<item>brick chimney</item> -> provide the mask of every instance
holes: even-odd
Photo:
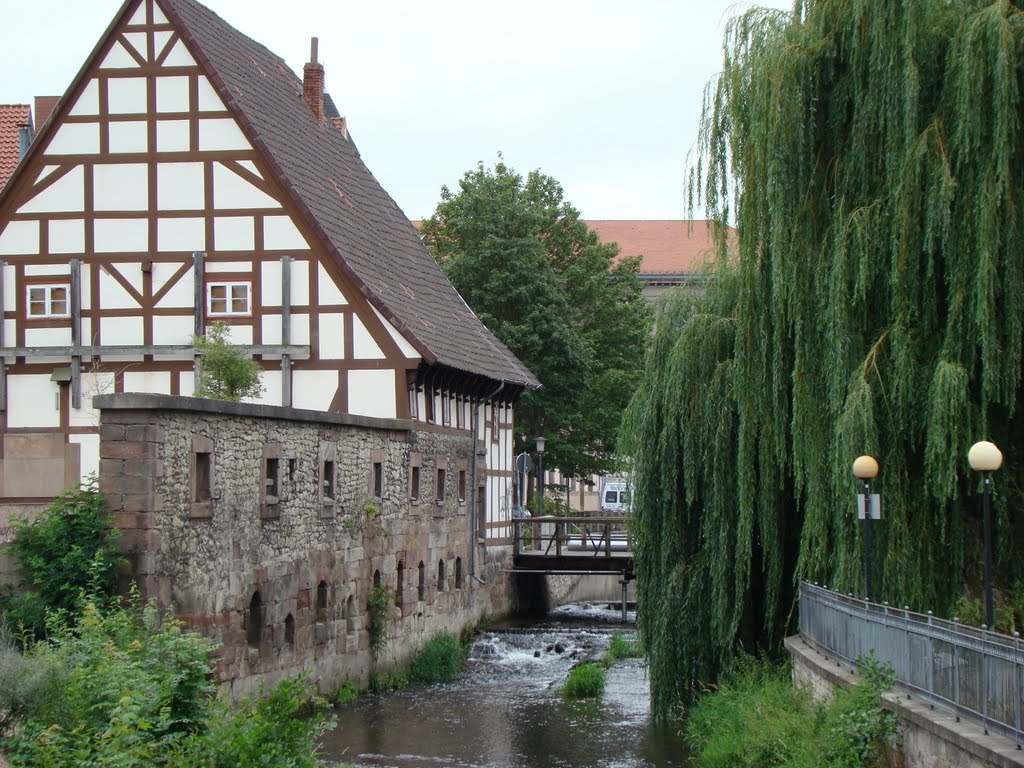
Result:
[[[324,67],[317,62],[318,46],[318,38],[314,37],[311,40],[311,51],[310,62],[304,65],[303,74],[303,97],[318,121],[323,122],[324,112]]]

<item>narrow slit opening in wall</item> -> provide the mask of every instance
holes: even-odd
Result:
[[[327,618],[327,607],[328,587],[326,581],[320,581],[317,587],[316,595],[315,610],[316,622],[321,623],[326,622]]]
[[[323,464],[323,496],[325,502],[333,502],[335,495],[335,461],[325,461]]]
[[[438,582],[437,587],[439,592],[443,592],[445,589],[445,564],[443,559],[440,559],[438,566],[438,577],[437,575]]]
[[[379,588],[382,584],[382,578],[381,574],[379,570],[375,570],[373,578],[373,584],[374,588]]]
[[[463,579],[462,562],[461,557],[457,557],[455,565],[455,589],[459,590],[463,588]]]
[[[397,575],[395,597],[396,605],[401,606],[403,601],[404,581],[404,572],[405,568],[404,561],[399,561],[397,568]]]
[[[426,592],[425,571],[425,565],[423,561],[420,561],[418,568],[418,589],[417,593],[419,601],[424,601]]]
[[[277,498],[279,495],[279,459],[275,458],[267,458],[265,465],[265,495]]]
[[[373,462],[373,496],[378,499],[382,498],[383,492],[383,483],[382,462]]]
[[[252,647],[258,647],[260,642],[263,622],[263,606],[261,596],[259,590],[252,595],[249,607],[246,623],[246,635],[248,645]]]
[[[288,461],[288,478],[290,483],[293,484],[297,481],[297,459],[291,457]]]
[[[459,470],[458,475],[458,498],[460,503],[465,501],[466,497],[466,470]]]
[[[353,595],[349,595],[346,602],[346,632],[350,633],[355,631],[355,601]]]
[[[212,497],[212,455],[208,452],[195,452],[195,502],[202,502],[209,501]]]
[[[446,473],[445,469],[439,469],[437,470],[436,499],[439,503],[444,501]]]
[[[295,624],[293,615],[289,613],[286,618],[284,624],[284,634],[285,642],[290,645],[294,645],[295,641]]]
[[[420,497],[420,467],[414,466],[411,470],[411,481],[410,496],[413,501],[418,501]]]

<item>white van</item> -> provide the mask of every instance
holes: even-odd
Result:
[[[630,491],[629,484],[625,482],[609,482],[604,485],[601,497],[601,511],[619,514],[625,514],[629,512],[630,508]]]

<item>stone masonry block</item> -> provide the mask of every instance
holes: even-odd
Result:
[[[144,425],[131,425],[125,426],[125,437],[128,441],[139,442],[164,442],[165,438],[165,432],[163,428],[154,424],[146,424]]]
[[[100,459],[123,459],[134,461],[151,458],[155,458],[155,444],[149,443],[117,442],[101,442],[100,449]]]
[[[138,425],[151,424],[158,424],[158,413],[147,411],[121,410],[103,410],[101,417],[101,427],[106,424]]]
[[[153,488],[153,478],[149,476],[140,476],[119,475],[111,477],[105,487],[110,493],[135,494],[147,494],[152,492]]]
[[[122,503],[123,509],[127,512],[137,512],[144,513],[163,511],[163,497],[152,493],[127,493],[123,495]]]
[[[128,461],[124,462],[123,474],[130,476],[140,476],[156,478],[163,476],[164,466],[163,462],[154,458],[148,458],[135,461]]]
[[[110,441],[123,441],[125,437],[125,426],[118,424],[109,424],[103,423],[100,428],[100,440],[105,442]]]

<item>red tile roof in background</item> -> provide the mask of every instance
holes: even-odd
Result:
[[[696,273],[711,258],[713,246],[713,222],[701,220],[587,220],[587,225],[597,233],[603,243],[617,242],[620,248],[620,256],[642,255],[641,275],[688,275]],[[730,227],[729,238],[735,238],[735,230]]]
[[[4,186],[12,174],[20,159],[20,128],[30,123],[30,105],[15,105],[0,105],[0,190]]]

